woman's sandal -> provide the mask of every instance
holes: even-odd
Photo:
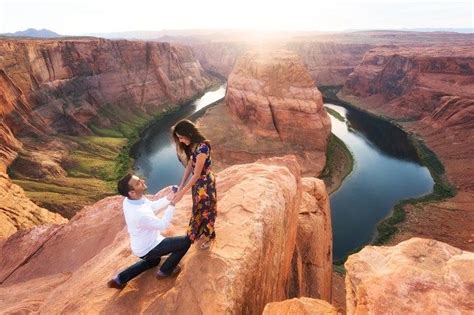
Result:
[[[200,246],[201,251],[202,250],[206,250],[212,248],[212,246],[213,246],[215,242],[215,238],[211,238],[213,239],[208,239],[203,242]]]

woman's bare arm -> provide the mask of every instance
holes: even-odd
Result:
[[[182,190],[191,173],[192,169],[192,164],[191,160],[189,160],[185,169],[183,176],[179,185],[179,190]]]
[[[190,189],[201,176],[201,173],[205,163],[207,156],[205,153],[201,153],[197,155],[196,160],[196,164],[194,170],[194,174],[184,187],[176,193],[174,198],[173,198],[172,202],[176,203],[180,201],[185,193]]]

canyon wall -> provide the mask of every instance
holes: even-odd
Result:
[[[363,43],[320,42],[310,41],[294,41],[286,44],[287,49],[295,52],[300,56],[314,81],[316,85],[320,86],[335,85],[343,85],[346,80],[348,75],[359,65],[362,60],[365,53],[375,45]]]
[[[3,119],[16,136],[22,136],[45,133],[49,135],[57,133],[68,134],[91,134],[90,123],[106,128],[110,124],[109,117],[97,117],[101,108],[122,104],[143,112],[149,111],[156,112],[164,105],[181,103],[201,92],[210,84],[210,78],[204,72],[188,47],[159,43],[122,41],[113,41],[101,39],[86,39],[80,40],[46,41],[0,41],[1,94]]]

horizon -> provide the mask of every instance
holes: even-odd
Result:
[[[280,1],[272,2],[243,0],[231,10],[224,10],[217,0],[204,0],[198,3],[186,1],[175,3],[148,3],[142,0],[135,0],[132,5],[126,1],[109,1],[95,2],[91,0],[73,0],[67,3],[63,3],[57,0],[22,0],[18,1],[0,0],[0,33],[13,33],[31,28],[51,30],[61,35],[81,36],[100,33],[187,31],[248,31],[271,32],[338,32],[380,30],[392,30],[397,31],[423,29],[474,29],[474,7],[471,1],[451,2],[447,0],[440,1],[420,0],[415,1],[403,0],[387,0],[382,2],[370,0],[355,3],[347,0],[334,0],[329,3],[319,3],[306,0]]]

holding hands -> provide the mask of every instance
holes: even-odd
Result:
[[[165,196],[168,201],[170,201],[170,204],[174,206],[177,203],[181,200],[184,195],[184,191],[183,191],[181,186],[178,186],[174,185],[172,186],[171,187],[171,191]]]
[[[173,200],[172,198],[171,202],[176,204],[178,202],[183,198],[185,192],[184,191],[181,187],[180,188],[174,195]]]

